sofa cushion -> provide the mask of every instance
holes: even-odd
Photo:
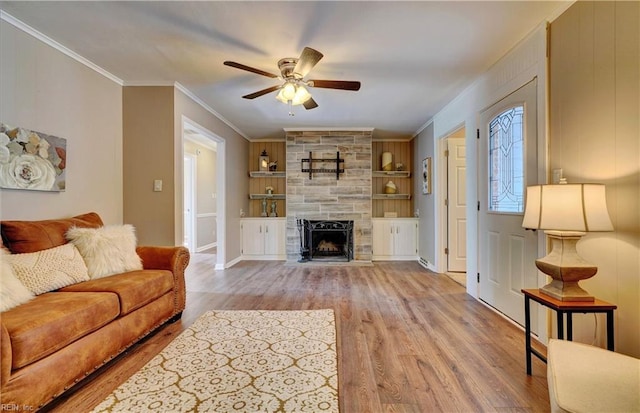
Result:
[[[64,288],[58,291],[65,292],[109,292],[114,293],[119,297],[121,315],[125,315],[145,305],[161,296],[174,288],[174,281],[172,272],[164,270],[139,270],[97,279],[72,285]]]
[[[3,257],[12,267],[16,277],[31,291],[37,295],[76,283],[89,280],[87,268],[83,259],[76,247],[71,244],[65,244],[57,247],[36,252],[20,254],[10,254]]]
[[[5,255],[9,253],[4,248],[0,248],[0,311],[5,311],[24,303],[34,298],[35,296],[16,276],[10,263],[6,260]]]
[[[13,253],[28,253],[56,247],[67,243],[65,235],[69,228],[73,226],[87,228],[96,228],[104,225],[98,213],[91,212],[86,214],[76,216],[71,218],[50,220],[32,221],[2,221],[0,224],[0,231],[4,245]]]
[[[88,268],[90,278],[95,279],[134,270],[139,270],[143,268],[141,260],[136,251],[136,242],[135,230],[132,225],[111,225],[98,228],[83,228],[73,227],[69,229],[66,235],[67,239],[78,248]]]
[[[2,322],[8,331],[11,342],[12,354],[12,369],[20,368],[30,364],[60,349],[91,332],[96,330],[118,317],[119,313],[119,304],[117,296],[112,293],[74,293],[52,292],[41,295],[36,299],[2,313]]]

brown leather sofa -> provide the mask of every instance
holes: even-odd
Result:
[[[182,247],[137,247],[137,253],[142,258],[143,269],[83,282],[40,295],[34,299],[0,314],[1,333],[0,340],[0,399],[3,408],[22,411],[37,410],[85,378],[94,371],[167,322],[178,320],[185,306],[185,288],[184,273],[189,261],[189,251]],[[3,243],[12,253],[27,253],[55,247],[66,243],[65,233],[72,226],[94,228],[104,225],[101,219],[95,212],[67,219],[36,221],[2,221],[0,227]]]

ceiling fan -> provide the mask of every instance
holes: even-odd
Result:
[[[357,81],[323,80],[306,80],[304,79],[311,70],[322,58],[323,54],[316,50],[309,47],[305,47],[299,58],[284,58],[279,60],[278,64],[281,74],[280,76],[235,62],[231,61],[224,61],[225,65],[257,74],[271,78],[277,78],[285,83],[274,86],[243,96],[246,99],[253,99],[275,91],[279,91],[276,97],[278,100],[288,104],[290,108],[289,115],[293,117],[292,106],[301,104],[308,110],[319,106],[312,97],[307,88],[311,87],[357,91],[360,89],[361,83]]]

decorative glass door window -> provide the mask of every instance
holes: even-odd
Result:
[[[489,124],[489,211],[493,212],[514,213],[523,213],[524,207],[524,106],[515,106],[503,112],[491,120]]]

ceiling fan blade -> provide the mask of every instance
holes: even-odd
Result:
[[[300,78],[305,77],[311,70],[322,58],[323,54],[316,50],[308,47],[305,47],[302,52],[298,61],[294,69],[294,73],[300,76]]]
[[[279,86],[274,86],[255,92],[254,93],[243,96],[243,98],[248,99],[254,99],[277,90],[281,88],[280,84]]]
[[[314,109],[314,108],[318,107],[318,105],[314,100],[313,98],[309,98],[308,100],[303,103],[303,107],[304,106],[306,110]]]
[[[251,67],[236,62],[230,61],[226,61],[222,64],[232,67],[250,72],[271,78],[277,78],[278,76],[274,74]]]
[[[337,89],[354,91],[358,91],[362,84],[358,81],[350,81],[328,80],[309,80],[310,86],[321,88]]]

